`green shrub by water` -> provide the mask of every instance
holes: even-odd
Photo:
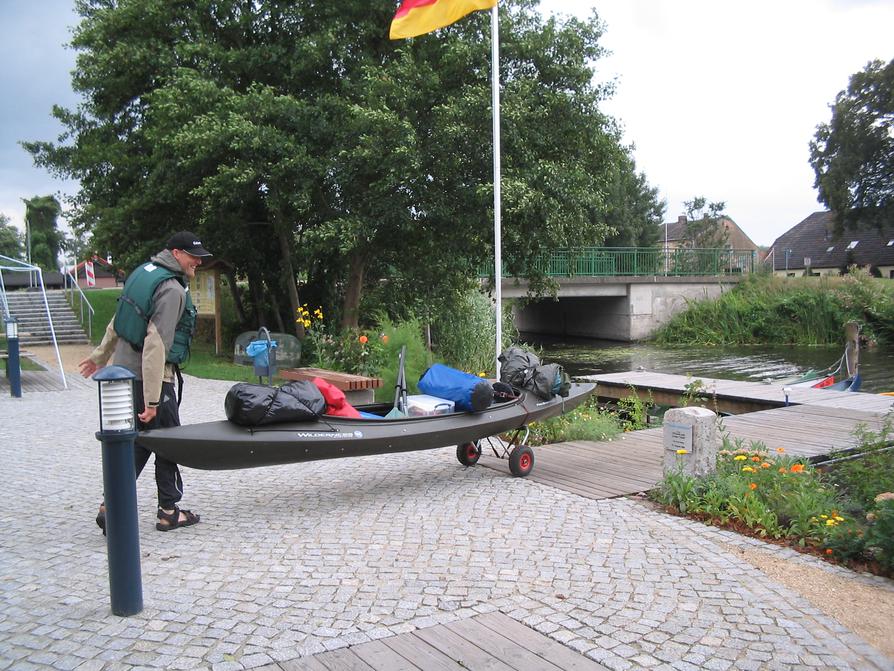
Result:
[[[718,298],[691,302],[686,310],[678,314],[655,334],[655,340],[662,344],[731,345],[769,343],[807,345],[835,344],[842,342],[844,322],[855,319],[862,325],[864,336],[874,341],[894,342],[894,281],[873,278],[858,272],[843,277],[801,278],[782,278],[755,274]]]

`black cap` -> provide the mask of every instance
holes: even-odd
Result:
[[[194,233],[186,231],[181,231],[171,236],[166,244],[166,248],[171,250],[178,249],[194,256],[201,257],[209,257],[213,255],[203,247],[201,241]]]

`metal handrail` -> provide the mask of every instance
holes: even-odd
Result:
[[[1,269],[0,272],[0,304],[2,304],[2,313],[3,319],[7,319],[11,316],[10,313],[6,293],[5,284],[3,280],[3,274]]]
[[[88,338],[92,340],[92,322],[95,311],[85,294],[79,285],[76,277],[70,271],[66,271],[63,276],[65,279],[65,286],[68,296],[69,303],[74,309],[75,288],[77,292],[80,314],[80,323],[83,328],[84,324],[84,308],[87,307],[87,320],[88,324],[87,331]]]
[[[694,276],[739,275],[755,271],[755,250],[700,248],[686,248],[666,249],[655,247],[646,248],[622,247],[583,247],[557,249],[541,254],[533,263],[534,269],[549,277],[671,276],[679,277]],[[487,268],[480,274],[485,277],[493,274],[493,268]],[[504,266],[504,277],[508,275]]]

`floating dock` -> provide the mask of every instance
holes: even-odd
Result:
[[[699,388],[706,407],[724,412],[743,413],[723,418],[723,431],[733,440],[741,440],[747,448],[752,441],[761,441],[770,451],[782,447],[788,455],[811,458],[858,446],[853,432],[861,425],[874,432],[882,427],[885,415],[894,407],[894,398],[877,394],[810,389],[792,389],[787,408],[782,385],[735,381],[638,371],[592,376],[588,380],[597,382],[597,396],[607,399],[620,399],[633,393],[661,404],[679,406],[695,380],[700,380]],[[535,467],[527,479],[591,498],[607,498],[644,492],[654,487],[662,478],[663,428],[655,428],[628,433],[610,441],[574,441],[535,448]],[[508,473],[506,462],[490,456],[485,448],[481,464]]]

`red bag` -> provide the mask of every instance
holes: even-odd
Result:
[[[356,409],[347,402],[344,392],[325,380],[318,377],[312,380],[322,394],[327,404],[326,415],[360,419],[361,415]]]

